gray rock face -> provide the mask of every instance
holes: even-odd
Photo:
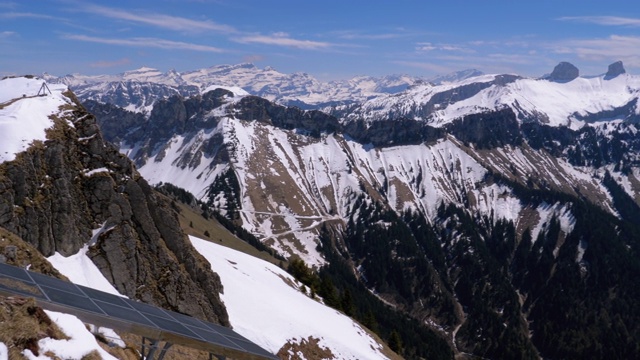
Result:
[[[622,74],[626,73],[626,71],[623,65],[623,61],[618,61],[614,63],[613,63],[608,66],[608,70],[606,74],[605,75],[605,79],[612,79]]]
[[[64,119],[56,119],[54,127],[49,131],[45,142],[36,144],[17,156],[15,160],[0,164],[0,225],[36,247],[46,257],[58,252],[64,255],[72,255],[91,240],[93,229],[101,229],[89,251],[89,255],[105,276],[123,295],[225,325],[229,324],[226,310],[219,297],[222,287],[219,277],[211,271],[209,263],[196,251],[180,228],[176,213],[170,207],[169,201],[154,191],[138,173],[129,159],[118,152],[114,146],[104,141],[93,116],[78,103],[71,111],[67,111]]]
[[[549,75],[548,79],[552,81],[561,82],[567,82],[571,81],[575,79],[579,76],[579,69],[572,64],[568,62],[561,62],[554,68],[553,72]]]

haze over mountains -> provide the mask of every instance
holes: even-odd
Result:
[[[131,291],[134,282],[120,285],[110,268],[121,232],[132,227],[144,239],[154,239],[153,225],[173,239],[180,235],[161,225],[165,215],[152,213],[155,196],[146,181],[182,202],[198,208],[207,217],[215,217],[240,237],[291,261],[290,272],[326,304],[362,322],[405,358],[605,358],[629,358],[640,352],[640,291],[634,283],[640,274],[640,140],[638,133],[640,77],[625,73],[623,63],[612,63],[604,75],[581,77],[577,66],[562,62],[548,75],[538,78],[467,71],[428,80],[397,76],[377,78],[363,77],[323,84],[306,74],[282,74],[270,68],[259,69],[249,64],[219,66],[178,74],[145,68],[112,76],[45,76],[49,83],[68,84],[85,106],[73,111],[97,122],[105,139],[130,159],[120,159],[116,168],[89,134],[67,140],[68,147],[80,141],[81,156],[71,164],[105,156],[106,161],[75,171],[84,174],[79,188],[96,214],[78,233],[95,228],[110,229],[97,240],[102,251],[93,255],[106,277],[131,295],[166,303],[157,293],[139,294]],[[44,214],[47,206],[32,205],[39,186],[21,189],[16,180],[30,169],[9,158],[2,165],[8,177],[6,188],[13,189],[0,211],[4,225],[37,245],[26,229],[34,221],[33,212],[9,209],[33,207]],[[38,160],[37,151],[60,154],[48,134],[41,150],[10,149],[16,157]],[[146,199],[151,216],[130,217],[125,200]],[[166,246],[182,256],[196,250],[174,239]],[[115,182],[92,195],[94,177]],[[243,323],[254,338],[276,349],[271,339],[260,339],[250,324]],[[35,173],[33,184],[47,183],[45,174]],[[135,180],[145,195],[138,195],[137,187],[122,173]],[[78,241],[66,253],[74,253],[82,244]],[[326,337],[322,346],[337,349]]]
[[[221,65],[203,69],[179,73],[173,70],[164,73],[159,70],[145,67],[116,75],[87,76],[76,74],[59,77],[45,75],[44,78],[51,82],[62,83],[72,88],[81,98],[110,103],[135,111],[149,111],[155,98],[179,94],[186,97],[198,94],[212,86],[239,87],[254,95],[285,105],[293,105],[303,108],[317,108],[334,104],[360,102],[374,96],[386,93],[397,93],[416,83],[423,82],[432,82],[438,84],[460,80],[482,74],[477,70],[466,70],[429,79],[425,79],[403,75],[391,75],[378,78],[367,76],[361,76],[346,80],[327,82],[322,82],[305,73],[283,74],[268,66],[262,69],[248,63],[235,65]]]

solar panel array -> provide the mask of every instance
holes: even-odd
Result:
[[[156,330],[160,334],[172,334],[174,339],[183,339],[187,343],[200,342],[212,345],[216,349],[228,350],[235,354],[239,352],[246,354],[251,358],[264,359],[278,359],[277,357],[228,328],[164,309],[58,279],[5,264],[0,263],[0,293],[7,293],[36,298],[37,301],[79,310],[83,314],[88,314],[109,320],[115,319],[141,328]]]

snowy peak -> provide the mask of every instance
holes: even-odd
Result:
[[[149,105],[160,99],[166,98],[167,94],[178,94],[185,97],[196,94],[212,86],[241,88],[253,95],[259,96],[278,103],[295,105],[302,108],[318,108],[335,104],[360,102],[381,94],[397,93],[424,79],[403,75],[395,75],[380,77],[359,76],[349,80],[322,82],[304,72],[284,74],[271,67],[259,68],[249,62],[235,65],[220,65],[191,71],[179,72],[172,70],[164,73],[156,69],[145,67],[116,75],[87,76],[75,74],[57,78],[47,74],[49,81],[69,85],[82,101],[93,100],[118,106],[139,112],[149,112]],[[116,88],[118,83],[127,83],[127,87],[136,87],[138,93],[144,93],[145,100],[141,101],[139,96],[119,97]]]
[[[586,78],[579,76],[579,70],[569,63],[560,63],[550,76],[542,79],[523,78],[513,75],[483,75],[469,78],[453,83],[444,83],[440,85],[417,84],[398,94],[379,96],[354,107],[338,107],[332,110],[336,116],[341,117],[343,122],[362,120],[368,122],[405,117],[423,121],[432,126],[440,127],[472,114],[498,111],[505,108],[510,108],[521,122],[535,122],[553,126],[565,126],[576,130],[590,123],[617,120],[636,122],[640,115],[640,110],[636,105],[640,92],[640,77],[625,74],[622,64],[612,64],[611,72],[606,75]]]
[[[36,141],[44,141],[46,137],[46,130],[53,126],[56,115],[62,111],[61,106],[71,102],[63,93],[68,90],[64,84],[48,84],[42,79],[34,77],[17,77],[15,78],[7,78],[0,81],[0,163],[14,159],[17,153],[24,151]]]

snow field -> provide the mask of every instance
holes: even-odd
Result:
[[[19,78],[8,78],[0,81],[0,163],[13,160],[16,154],[27,149],[34,140],[44,141],[46,137],[45,130],[54,124],[48,116],[59,113],[59,107],[70,102],[62,93],[68,89],[65,85],[48,85],[52,93],[45,96],[36,96],[45,80],[39,79],[28,79],[20,76]]]
[[[118,360],[100,347],[95,338],[86,328],[83,322],[73,315],[45,310],[46,313],[51,319],[70,339],[66,340],[58,340],[47,338],[39,340],[38,344],[41,355],[36,357],[30,350],[24,350],[23,355],[29,360],[51,360],[50,356],[44,355],[48,352],[55,354],[60,358],[65,359],[81,359],[86,355],[94,351],[98,352],[103,360]]]
[[[326,306],[302,293],[294,278],[283,270],[267,262],[219,245],[194,237],[190,237],[192,244],[212,265],[212,270],[219,274],[224,287],[224,292],[221,296],[226,305],[230,321],[235,331],[275,354],[288,340],[312,337],[320,339],[320,346],[329,348],[336,357],[342,359],[383,359],[387,358],[380,352],[382,347],[351,319],[339,312]]]

